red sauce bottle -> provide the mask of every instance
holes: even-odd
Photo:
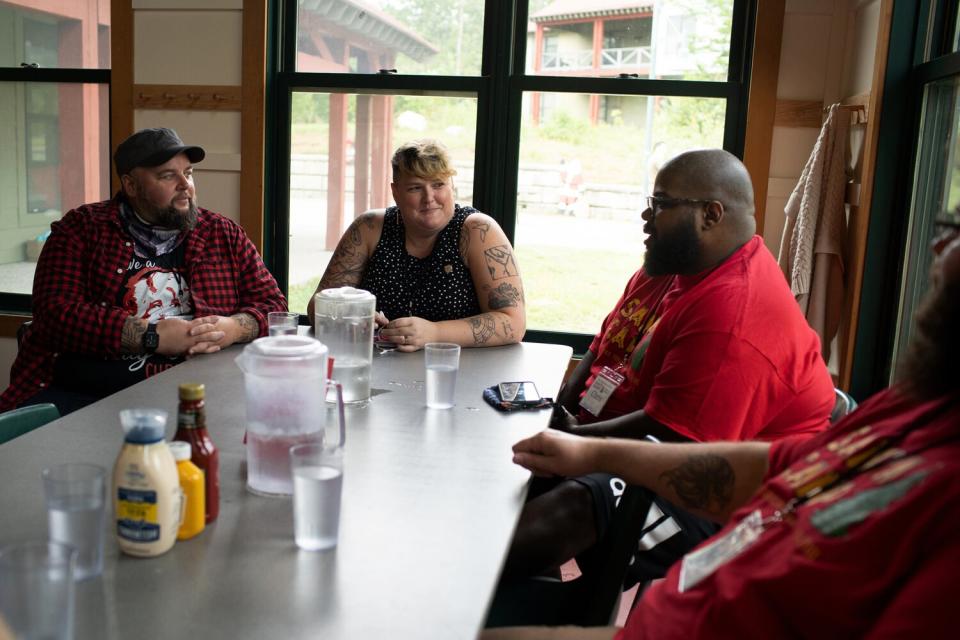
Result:
[[[219,511],[219,452],[207,433],[205,414],[205,388],[203,384],[186,383],[179,385],[178,427],[173,439],[189,443],[192,451],[191,462],[205,472],[205,522],[210,523],[217,518]]]

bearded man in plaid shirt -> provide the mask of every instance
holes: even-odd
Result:
[[[123,187],[112,200],[79,206],[54,223],[36,267],[33,289],[33,321],[23,338],[10,375],[10,385],[0,398],[0,412],[28,404],[52,402],[65,414],[173,366],[186,357],[215,352],[234,343],[248,341],[267,333],[267,313],[286,309],[286,300],[243,229],[226,217],[197,206],[192,166],[206,156],[201,146],[185,145],[173,129],[143,129],[120,143],[113,158]]]

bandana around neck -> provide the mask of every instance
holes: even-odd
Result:
[[[147,258],[164,255],[174,250],[180,243],[185,236],[179,229],[169,229],[149,224],[140,217],[126,202],[121,202],[120,207],[120,218],[126,230],[135,240],[135,251],[139,256]]]

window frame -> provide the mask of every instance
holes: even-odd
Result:
[[[91,84],[108,85],[108,93],[111,82],[111,69],[50,68],[16,67],[0,67],[0,83],[21,83],[25,85],[29,83],[80,84]],[[16,314],[29,314],[32,310],[32,295],[6,292],[0,291],[0,308],[5,312]]]
[[[383,94],[407,93],[441,96],[470,95],[478,100],[473,205],[496,219],[512,243],[515,239],[517,192],[523,93],[533,91],[641,96],[715,97],[726,101],[723,148],[742,159],[744,150],[754,31],[758,0],[733,0],[727,79],[723,81],[658,80],[643,78],[610,78],[525,75],[528,10],[527,0],[485,0],[481,70],[479,76],[435,76],[407,74],[308,73],[295,71],[298,0],[273,0],[273,24],[269,31],[272,50],[268,53],[268,88],[267,139],[275,142],[268,150],[267,201],[264,250],[267,264],[285,293],[289,285],[289,199],[291,140],[290,122],[293,92],[302,91]],[[527,328],[525,341],[568,344],[579,354],[587,350],[593,335]]]

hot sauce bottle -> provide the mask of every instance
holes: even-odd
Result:
[[[210,523],[217,518],[219,511],[219,454],[207,431],[205,416],[205,388],[203,384],[193,383],[183,383],[179,387],[178,427],[173,439],[189,443],[191,447],[191,462],[204,472],[205,482],[205,522]]]

